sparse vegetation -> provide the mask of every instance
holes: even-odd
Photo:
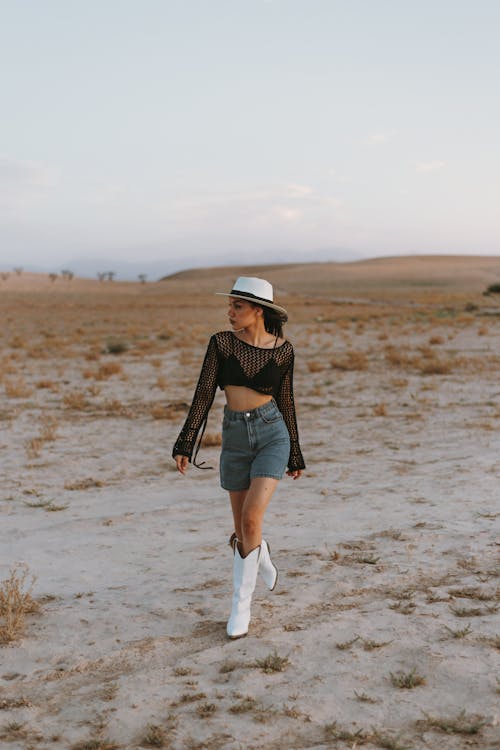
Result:
[[[368,360],[366,354],[361,351],[348,351],[343,354],[330,360],[331,368],[346,371],[358,371],[366,370],[368,366]]]
[[[487,287],[485,294],[489,295],[494,294],[500,294],[500,283],[493,283]]]
[[[470,634],[473,631],[469,623],[465,628],[459,629],[452,629],[445,625],[446,629],[451,636],[456,639],[460,639]]]
[[[146,732],[142,741],[142,744],[148,747],[164,747],[168,740],[167,733],[164,728],[160,725],[154,724],[150,724],[147,728]]]
[[[207,718],[213,715],[217,710],[216,704],[212,703],[203,703],[197,707],[196,712],[201,718]]]
[[[447,734],[470,735],[474,735],[478,734],[485,723],[485,717],[477,715],[467,715],[464,708],[456,717],[439,717],[427,715],[425,721],[418,721],[418,727],[426,729],[437,729]]]
[[[347,650],[351,648],[351,646],[359,640],[359,636],[356,636],[343,642],[339,642],[335,644],[337,649],[342,650]]]
[[[108,739],[98,738],[91,738],[93,739],[83,740],[78,742],[71,745],[71,750],[118,750],[120,746],[116,743],[113,742]]]
[[[118,339],[108,339],[106,342],[105,349],[106,353],[115,355],[123,353],[127,351],[129,347],[128,343],[122,340]]]
[[[276,650],[264,658],[256,660],[255,665],[265,673],[271,673],[284,671],[290,663],[288,657],[283,657],[278,654]]]
[[[248,696],[243,699],[237,703],[232,705],[229,709],[231,713],[237,714],[249,712],[255,710],[259,705],[257,701],[252,697]]]
[[[24,632],[26,615],[40,611],[39,606],[32,596],[32,592],[35,581],[34,575],[30,577],[28,566],[23,565],[14,565],[11,569],[9,577],[0,584],[0,644],[14,641]]]
[[[393,686],[402,689],[411,689],[425,684],[425,678],[417,673],[416,667],[409,672],[390,673],[391,682]]]

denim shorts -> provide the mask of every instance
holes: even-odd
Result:
[[[248,489],[253,478],[257,477],[282,478],[288,464],[290,448],[290,439],[286,425],[274,399],[253,410],[240,412],[231,410],[225,405],[222,432],[222,450],[220,460],[220,484],[226,491],[239,491]]]

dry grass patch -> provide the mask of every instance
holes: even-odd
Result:
[[[201,442],[202,447],[209,447],[220,446],[222,443],[222,434],[219,432],[215,433],[207,433],[203,436],[202,443]]]
[[[83,740],[73,744],[69,750],[118,750],[119,745],[105,738],[91,738],[93,739]]]
[[[4,385],[5,393],[8,398],[27,398],[32,395],[32,390],[22,378],[15,381],[11,380],[6,381]]]
[[[236,714],[244,713],[256,710],[259,708],[259,703],[253,697],[247,696],[237,703],[232,705],[229,709],[230,712]]]
[[[206,698],[206,694],[203,692],[197,693],[185,693],[181,695],[179,699],[179,703],[186,703],[197,702]]]
[[[353,749],[368,744],[387,750],[410,750],[409,745],[402,745],[399,737],[395,737],[387,733],[383,733],[373,729],[370,731],[360,728],[353,731],[340,727],[337,721],[325,726],[324,730],[327,741],[339,741],[352,744],[348,745]]]
[[[123,372],[123,368],[120,362],[106,362],[100,365],[94,376],[95,379],[100,381],[105,380],[111,377],[111,376],[119,374]]]
[[[187,676],[191,674],[192,674],[192,669],[188,667],[176,667],[174,670],[174,675],[177,676]]]
[[[406,615],[412,614],[416,608],[416,604],[412,600],[408,598],[402,598],[397,601],[389,605],[389,608],[401,614]]]
[[[168,389],[168,381],[166,377],[160,375],[155,382],[154,387],[155,387],[163,391]]]
[[[25,446],[27,454],[30,459],[38,457],[44,444],[48,442],[54,442],[57,437],[57,420],[53,417],[43,416],[41,422],[40,434],[26,442]]]
[[[63,399],[63,403],[65,408],[77,411],[81,410],[85,410],[89,405],[86,395],[84,391],[72,391],[64,395]]]
[[[475,599],[481,601],[490,601],[495,599],[495,593],[486,591],[479,587],[464,587],[460,588],[456,588],[448,589],[448,593],[451,597],[458,598],[464,598]]]
[[[426,719],[418,722],[417,725],[425,730],[432,729],[437,729],[447,734],[470,735],[477,735],[486,722],[484,717],[476,714],[467,715],[464,708],[456,717],[434,717],[426,714]]]
[[[25,727],[24,723],[12,721],[3,725],[0,729],[0,739],[10,743],[27,739],[29,735],[29,731]]]
[[[0,699],[0,710],[9,710],[17,708],[27,707],[31,707],[33,705],[26,698],[23,697],[19,698],[10,698]]]
[[[347,371],[362,371],[368,369],[368,359],[365,353],[361,351],[348,351],[341,356],[330,359],[331,368]]]
[[[475,607],[450,607],[450,611],[457,617],[474,617],[485,616],[491,614],[495,614],[498,610],[498,606],[494,605],[492,606],[486,606],[485,608]]]
[[[310,360],[306,362],[306,364],[309,372],[312,373],[321,372],[325,369],[325,365],[323,362],[313,361],[315,360]]]
[[[70,506],[66,505],[68,504],[58,505],[52,500],[39,500],[41,501],[29,502],[24,502],[25,507],[38,508],[42,508],[49,512],[55,512],[65,510]]]
[[[359,693],[357,691],[353,691],[355,696],[358,701],[367,703],[371,704],[375,704],[379,702],[379,700],[370,696],[366,693],[365,692]]]
[[[47,389],[56,394],[59,390],[59,386],[55,381],[48,379],[42,379],[34,383],[38,389]]]
[[[414,365],[421,375],[443,375],[448,374],[451,372],[453,365],[452,361],[448,359],[439,358],[435,356],[431,356],[427,357],[425,356],[422,358],[416,358],[414,361]]]
[[[28,567],[24,565],[15,565],[11,570],[9,577],[0,584],[0,643],[9,643],[21,636],[25,627],[25,615],[38,612],[40,608],[37,602],[33,599],[32,594],[33,587],[36,580],[34,576],[30,577]]]
[[[434,346],[440,345],[444,344],[445,341],[442,335],[432,335],[429,339],[429,345]]]
[[[123,353],[128,350],[129,346],[128,343],[120,339],[115,339],[111,338],[106,341],[105,348],[105,353],[117,355]]]
[[[356,636],[343,642],[339,642],[335,644],[337,649],[342,650],[347,650],[351,648],[351,646],[359,640],[360,636]]]
[[[415,668],[406,673],[401,671],[397,673],[390,673],[390,677],[392,685],[400,689],[412,689],[418,686],[424,685],[426,682],[425,678],[417,673]]]
[[[64,489],[72,491],[83,490],[100,487],[104,486],[104,482],[92,478],[80,479],[82,480],[68,481],[64,483]]]
[[[374,640],[368,639],[362,639],[362,643],[364,651],[371,651],[377,649],[379,649],[391,644],[393,641],[391,640],[383,642],[379,642]]]
[[[225,674],[230,673],[242,666],[242,663],[235,661],[226,661],[220,666],[219,671],[220,674]]]
[[[275,651],[262,659],[257,659],[253,666],[261,669],[265,673],[270,674],[268,673],[283,672],[289,665],[289,661],[288,657],[282,657]]]
[[[161,725],[151,724],[147,728],[144,736],[140,744],[150,747],[164,747],[168,740],[167,734],[165,730]]]
[[[217,710],[216,704],[212,703],[204,703],[197,707],[196,712],[200,718],[207,718],[213,715]]]
[[[469,623],[465,628],[459,629],[455,629],[445,626],[446,629],[452,638],[456,639],[460,639],[465,637],[473,631]]]

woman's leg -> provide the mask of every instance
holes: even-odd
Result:
[[[244,556],[261,544],[262,536],[262,527],[264,514],[278,483],[278,480],[265,477],[257,477],[252,480],[248,490],[241,492],[230,492],[235,524],[235,531],[240,542],[240,552]]]
[[[238,540],[242,541],[242,511],[248,491],[249,490],[244,490],[240,491],[231,491],[229,492],[234,522],[234,530]]]

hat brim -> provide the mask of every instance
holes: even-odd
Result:
[[[221,296],[225,296],[237,298],[242,299],[248,302],[251,302],[259,306],[266,307],[273,309],[285,315],[289,315],[288,314],[286,309],[268,301],[257,298],[252,298],[248,296],[235,293],[225,293],[217,292],[216,295]]]

